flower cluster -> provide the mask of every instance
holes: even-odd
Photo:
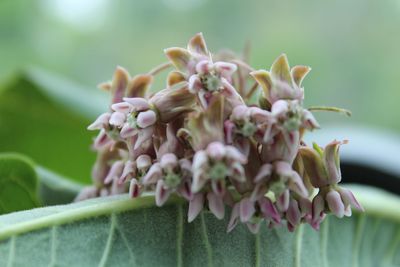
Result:
[[[228,231],[232,231],[239,221],[247,225],[250,231],[257,232],[264,221],[269,228],[285,224],[291,232],[301,223],[308,223],[316,230],[328,212],[338,217],[351,216],[351,207],[363,209],[349,190],[337,185],[341,180],[339,157],[339,147],[347,141],[334,141],[322,148],[315,144],[311,148],[302,141],[303,133],[320,128],[310,109],[303,108],[304,91],[301,82],[311,68],[304,66],[289,67],[286,55],[281,55],[273,64],[270,71],[251,69],[244,58],[229,52],[223,52],[213,55],[208,50],[202,34],[197,34],[190,40],[186,49],[177,47],[166,49],[165,53],[170,62],[159,66],[148,73],[131,77],[125,69],[118,67],[111,82],[100,84],[101,88],[111,93],[112,101],[108,111],[98,117],[87,129],[100,131],[94,141],[93,148],[99,154],[92,172],[94,185],[83,190],[76,200],[128,192],[133,199],[145,192],[154,192],[157,206],[163,206],[173,193],[188,201],[188,221],[192,222],[203,209],[209,210],[219,219],[224,218],[227,206],[230,213]],[[166,89],[150,94],[149,89],[156,74],[169,67],[176,68],[167,75]]]

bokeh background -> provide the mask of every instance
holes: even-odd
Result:
[[[291,65],[304,64],[312,67],[312,71],[304,82],[306,93],[306,105],[330,105],[352,109],[353,116],[349,118],[335,114],[318,114],[318,118],[323,127],[334,123],[353,126],[358,125],[400,133],[399,113],[400,109],[399,67],[400,57],[400,1],[349,0],[323,1],[255,0],[251,1],[231,0],[148,0],[144,1],[78,0],[1,0],[0,5],[0,151],[17,151],[28,155],[39,164],[82,182],[90,182],[90,166],[96,156],[90,152],[89,145],[93,134],[86,132],[85,128],[89,122],[95,118],[95,111],[104,109],[96,88],[97,83],[110,79],[116,66],[124,66],[132,74],[149,71],[152,67],[166,60],[162,48],[173,46],[184,46],[189,38],[197,32],[203,32],[210,50],[217,51],[222,48],[230,48],[238,52],[242,51],[248,41],[251,45],[251,63],[254,68],[269,68],[274,59],[283,52],[287,53]],[[77,102],[73,102],[74,94],[79,94]],[[87,107],[98,106],[93,109]]]

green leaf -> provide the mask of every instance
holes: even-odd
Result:
[[[36,173],[32,163],[29,159],[17,154],[8,154],[2,153],[0,156],[0,214],[10,213],[9,212],[31,209],[39,206],[39,201],[37,196],[38,184]]]
[[[79,85],[36,68],[31,68],[22,72],[11,81],[0,88],[0,151],[14,151],[25,154],[34,159],[39,164],[69,177],[73,177],[75,181],[90,183],[90,167],[95,160],[95,153],[90,151],[90,144],[94,134],[85,129],[107,106],[106,97],[99,92],[85,88]]]
[[[44,206],[53,205],[66,204],[72,202],[77,195],[83,187],[81,184],[76,183],[65,177],[63,177],[49,170],[39,166],[37,166],[36,171],[39,178],[39,195]]]
[[[366,212],[362,214],[354,214],[352,218],[338,219],[329,215],[318,233],[305,224],[291,234],[286,228],[272,229],[263,226],[259,235],[252,235],[243,225],[238,226],[232,233],[226,234],[227,217],[224,221],[220,221],[205,211],[191,224],[186,223],[186,206],[176,198],[172,199],[167,206],[160,208],[154,207],[154,196],[146,196],[133,200],[126,195],[95,199],[63,206],[57,206],[10,214],[0,217],[0,266],[191,266],[366,266],[391,266],[400,264],[400,214],[399,209],[400,201],[398,197],[377,189],[359,186],[351,188],[365,207]]]

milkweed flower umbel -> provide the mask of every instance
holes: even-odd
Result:
[[[188,222],[194,221],[201,211],[209,211],[218,219],[223,219],[230,210],[227,232],[233,231],[238,222],[245,224],[251,232],[257,233],[264,224],[268,228],[284,225],[292,232],[302,223],[307,223],[317,230],[326,215],[331,213],[338,217],[351,216],[352,208],[364,210],[350,190],[340,186],[341,178],[339,154],[339,147],[348,141],[334,141],[322,148],[315,144],[311,147],[304,144],[303,137],[307,131],[318,130],[320,126],[310,109],[305,108],[303,103],[305,94],[302,82],[311,69],[306,66],[295,66],[290,68],[286,55],[282,54],[274,62],[269,70],[255,70],[239,56],[224,52],[213,54],[208,49],[201,32],[190,39],[186,48],[176,47],[169,48],[164,51],[169,62],[161,65],[149,72],[131,77],[123,67],[117,68],[111,81],[100,84],[99,88],[111,92],[111,105],[87,129],[99,131],[92,148],[99,154],[92,170],[93,185],[82,190],[76,200],[100,196],[127,193],[133,198],[137,198],[144,192],[154,192],[156,206],[163,206],[173,193],[188,202]],[[167,75],[166,88],[149,93],[149,89],[159,72],[170,67],[175,68]]]

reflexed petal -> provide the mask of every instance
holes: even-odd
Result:
[[[87,127],[88,130],[94,130],[101,129],[106,125],[107,125],[109,120],[111,116],[111,114],[109,113],[104,113],[100,115],[92,124]]]
[[[234,162],[229,166],[227,167],[230,167],[231,172],[230,176],[236,180],[240,182],[245,182],[246,180],[245,170],[243,166],[238,162]]]
[[[140,187],[138,181],[136,179],[132,179],[130,182],[129,191],[129,195],[131,198],[135,198],[139,196],[140,194]]]
[[[326,198],[327,203],[330,211],[335,214],[338,218],[342,218],[344,216],[344,212],[345,208],[342,200],[339,193],[337,191],[331,190],[331,191],[327,193]]]
[[[223,201],[222,197],[219,196],[212,192],[210,192],[207,194],[207,198],[209,206],[210,211],[219,219],[223,219],[224,217],[224,212],[225,210]]]
[[[198,193],[194,195],[192,200],[189,202],[188,217],[188,221],[189,223],[193,221],[202,210],[204,205],[204,197],[203,193]]]
[[[178,166],[178,160],[175,154],[171,153],[168,153],[163,155],[160,162],[161,168],[166,169],[172,169]]]
[[[145,74],[139,74],[141,75],[137,75],[130,80],[128,84],[125,96],[129,98],[140,97],[144,97],[150,86],[153,81],[153,77],[151,75]]]
[[[135,143],[134,148],[135,150],[141,146],[145,141],[149,140],[152,136],[154,131],[154,127],[149,127],[139,130],[138,135],[138,137]]]
[[[248,120],[250,115],[250,109],[245,105],[237,105],[233,110],[231,115],[231,119],[235,121],[237,120],[239,121],[244,120]]]
[[[250,107],[249,109],[250,113],[250,117],[256,122],[259,123],[263,123],[270,122],[271,120],[271,113],[265,110],[263,110],[257,107]]]
[[[200,170],[196,171],[195,170],[193,176],[192,187],[191,188],[192,192],[196,193],[200,191],[204,186],[207,181],[208,180],[204,177],[204,173]]]
[[[211,142],[207,147],[206,152],[209,157],[215,160],[222,160],[225,155],[226,155],[226,151],[225,147],[222,143],[218,142]]]
[[[299,152],[302,158],[305,170],[309,177],[312,185],[315,187],[320,188],[324,186],[328,185],[328,179],[324,164],[319,154],[314,150],[308,147],[300,147]]]
[[[104,181],[104,184],[108,184],[112,182],[115,179],[119,179],[122,173],[124,166],[124,162],[122,161],[115,161],[117,162],[113,163],[111,167],[109,172]]]
[[[137,117],[137,125],[142,128],[146,128],[156,123],[157,117],[155,112],[151,110],[147,110],[149,111],[140,112]]]
[[[239,221],[240,215],[240,203],[236,203],[233,207],[232,209],[230,218],[227,229],[227,232],[231,232],[235,227]]]
[[[126,114],[132,111],[133,109],[132,105],[130,103],[124,102],[120,102],[111,105],[112,110]]]
[[[74,201],[75,202],[82,201],[87,199],[94,198],[98,196],[98,191],[99,191],[97,187],[95,186],[86,186],[88,187],[84,187],[75,198]]]
[[[341,180],[340,162],[339,157],[339,149],[340,145],[345,144],[348,142],[346,141],[340,142],[335,140],[328,144],[325,148],[323,154],[324,163],[326,167],[328,176],[328,180],[329,184],[335,184],[340,182]]]
[[[279,117],[285,115],[289,110],[289,105],[288,101],[284,100],[278,100],[272,105],[271,110],[272,115],[275,116]]]
[[[264,197],[260,199],[259,198],[258,202],[262,213],[267,220],[272,220],[277,223],[280,223],[281,219],[279,214],[276,208],[270,199],[266,197]]]
[[[297,200],[291,199],[289,205],[289,207],[286,213],[286,218],[291,225],[296,226],[300,223],[301,215]]]
[[[177,190],[181,196],[185,198],[186,200],[191,201],[193,198],[193,194],[191,190],[191,184],[189,180],[185,180],[182,184]]]
[[[308,110],[304,109],[303,112],[303,121],[304,127],[311,130],[315,129],[319,129],[320,127],[319,123],[317,121],[312,113]]]
[[[152,163],[151,157],[149,155],[143,154],[144,155],[140,155],[136,160],[136,164],[138,169],[143,171],[150,167]]]
[[[208,159],[207,155],[205,151],[201,150],[202,151],[197,151],[195,155],[194,154],[193,163],[193,172],[194,172],[203,168],[207,165],[208,161]]]
[[[133,98],[123,98],[124,101],[132,105],[132,110],[137,112],[140,111],[148,110],[150,107],[150,106],[147,100],[143,98],[139,97],[135,97]]]
[[[136,175],[136,164],[133,162],[129,160],[124,164],[124,167],[121,175],[119,179],[118,178],[118,183],[121,184],[128,180],[128,179],[134,177],[132,176]]]
[[[160,207],[161,206],[167,201],[171,193],[171,191],[165,188],[164,181],[162,180],[158,180],[156,187],[155,196],[156,201],[156,205]]]
[[[120,134],[121,138],[128,138],[133,136],[137,134],[138,132],[138,130],[137,129],[132,127],[127,123],[125,123],[121,129]]]
[[[324,213],[325,208],[325,204],[324,200],[321,195],[316,195],[313,200],[312,203],[312,220],[313,224],[319,223],[320,220]]]
[[[130,77],[129,74],[126,69],[123,68],[119,66],[115,70],[111,85],[112,103],[116,103],[121,102],[123,97],[125,94],[126,88]]]
[[[232,144],[233,140],[235,125],[232,121],[226,120],[224,123],[224,129],[226,141],[228,144]]]
[[[254,179],[255,184],[260,182],[266,178],[269,178],[271,176],[273,167],[272,164],[266,163],[260,167],[259,171]]]
[[[276,205],[277,205],[278,210],[280,210],[282,212],[286,212],[289,206],[289,199],[290,195],[289,190],[285,190],[281,195],[277,197]]]
[[[146,175],[144,176],[142,181],[144,185],[147,185],[156,183],[157,181],[158,180],[162,178],[162,171],[161,167],[159,163],[154,163],[150,168]]]
[[[246,164],[247,162],[247,158],[241,153],[240,153],[238,149],[233,146],[227,145],[229,146],[225,146],[226,152],[226,156],[231,159],[237,161],[242,164]]]
[[[196,72],[201,75],[209,73],[211,68],[212,68],[212,63],[211,61],[206,59],[207,60],[202,60],[196,64]]]
[[[122,127],[125,122],[126,118],[126,115],[124,113],[120,112],[113,112],[109,120],[109,124],[120,127]]]
[[[111,141],[111,140],[108,136],[105,130],[103,128],[99,133],[95,139],[94,143],[94,147],[97,149],[100,149]]]
[[[297,172],[293,171],[292,172],[292,176],[291,174],[290,180],[288,184],[289,189],[298,194],[302,197],[308,197],[308,191],[304,184],[303,180],[302,179]]]
[[[256,211],[254,206],[255,204],[254,202],[249,199],[251,198],[243,198],[240,202],[240,218],[241,222],[246,222],[250,221],[255,212]]]

